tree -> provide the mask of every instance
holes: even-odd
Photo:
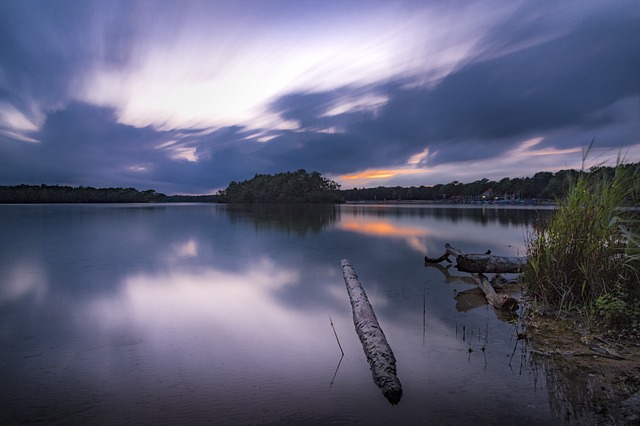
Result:
[[[218,192],[218,201],[225,203],[336,203],[345,202],[338,192],[339,184],[325,178],[319,173],[314,171],[310,173],[303,169],[294,172],[279,173],[274,175],[256,174],[252,179],[241,182],[231,182],[227,188]]]

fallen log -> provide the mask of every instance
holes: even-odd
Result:
[[[451,262],[448,257],[453,256],[456,258],[456,267],[459,271],[473,273],[521,273],[526,263],[526,257],[515,257],[499,256],[493,255],[489,252],[481,254],[466,254],[446,243],[445,246],[445,253],[441,256],[437,258],[432,258],[425,256],[424,260],[428,263],[440,263],[443,261]]]
[[[372,307],[362,286],[354,270],[347,259],[343,259],[341,263],[344,279],[352,308],[353,319],[356,332],[361,342],[372,372],[374,381],[392,405],[398,404],[402,396],[402,387],[397,375],[395,357],[378,322]]]

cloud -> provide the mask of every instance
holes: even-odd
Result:
[[[482,56],[451,73],[435,86],[412,87],[401,84],[387,84],[386,89],[387,103],[374,115],[349,117],[341,123],[346,129],[343,149],[334,153],[350,151],[370,167],[379,167],[383,161],[388,165],[398,165],[428,148],[427,164],[434,165],[500,157],[515,144],[538,135],[548,135],[541,143],[549,149],[567,149],[569,154],[595,137],[603,138],[611,126],[617,126],[618,146],[638,143],[637,78],[640,73],[640,57],[633,52],[640,51],[640,14],[623,16],[616,10],[607,14],[586,18],[573,29],[557,32],[555,37],[538,41],[532,45],[521,45],[519,32],[513,34],[515,47],[510,47],[506,53],[486,59]],[[321,113],[334,98],[331,92],[282,97],[277,104],[284,117],[295,119],[310,128],[326,126],[326,118]],[[338,162],[327,170],[336,173],[344,173]],[[510,40],[511,33],[495,33],[494,37]],[[314,136],[314,140],[323,139],[324,145],[330,144],[328,136]],[[612,141],[604,139],[604,146],[611,146]],[[568,137],[568,132],[581,137]],[[490,46],[494,40],[484,40]]]
[[[40,143],[28,143],[18,140],[0,140],[0,181],[10,184],[63,184],[93,186],[131,186],[141,189],[155,189],[168,192],[207,193],[218,187],[227,186],[226,177],[216,176],[216,172],[207,159],[207,147],[212,144],[210,139],[194,140],[193,132],[173,132],[159,131],[149,127],[141,128],[117,123],[113,109],[95,107],[81,103],[71,103],[65,109],[49,113],[41,129],[29,134]],[[198,161],[191,161],[195,156]],[[198,163],[201,159],[205,164]]]
[[[388,185],[437,183],[465,176],[478,179],[499,167],[502,173],[524,175],[581,160],[576,151],[594,139],[605,157],[620,149],[636,162],[639,141],[640,7],[634,0],[613,3],[499,2],[371,2],[365,10],[358,3],[293,1],[240,2],[81,2],[0,2],[0,182],[5,183],[63,183],[102,186],[132,186],[168,192],[208,192],[254,175],[300,169],[316,170],[346,184]],[[522,152],[523,144],[534,139],[540,142]]]
[[[136,129],[121,125],[113,124],[113,112],[107,109],[95,108],[80,104],[70,104],[66,109],[50,113],[47,117],[41,129],[31,134],[38,144],[26,144],[22,142],[3,143],[0,147],[4,154],[12,155],[16,160],[8,162],[3,161],[1,171],[3,181],[16,179],[27,174],[32,174],[26,182],[33,183],[37,179],[42,179],[41,183],[65,183],[94,184],[109,176],[116,182],[121,182],[131,167],[154,161],[153,152],[150,148],[157,135],[148,129]]]
[[[298,1],[244,2],[160,2],[153,5],[141,2],[82,3],[61,1],[53,5],[5,3],[6,36],[2,37],[12,88],[26,71],[30,74],[28,87],[18,87],[16,95],[23,97],[36,95],[41,112],[70,99],[114,109],[119,122],[139,127],[152,126],[164,130],[191,127],[226,126],[240,124],[256,128],[281,125],[263,107],[283,93],[307,90],[325,91],[351,84],[369,84],[402,74],[415,75],[428,69],[430,78],[444,74],[462,58],[477,34],[509,8],[456,7],[410,2],[369,2],[366,8],[353,4]],[[459,30],[452,34],[449,24]]]

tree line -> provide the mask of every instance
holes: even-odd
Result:
[[[449,183],[430,186],[359,188],[339,191],[346,201],[400,201],[415,200],[434,201],[438,200],[459,201],[533,200],[555,200],[563,198],[567,195],[571,181],[575,182],[581,174],[588,174],[597,179],[604,176],[611,183],[617,167],[597,166],[586,171],[570,170],[561,170],[557,172],[538,172],[533,177],[513,178],[506,177],[498,181],[483,178],[470,183],[463,183],[456,180]],[[640,176],[640,163],[631,163],[618,166],[629,170],[636,176]]]
[[[160,202],[165,201],[167,196],[152,190],[139,191],[134,188],[99,188],[79,186],[79,187],[52,185],[32,185],[0,186],[0,203],[137,203]]]
[[[24,185],[0,186],[0,203],[10,204],[21,203],[27,204],[32,203],[143,203],[176,202],[216,202],[216,195],[166,195],[150,189],[142,191],[132,188],[98,188],[81,186],[77,187],[54,185]]]
[[[470,183],[463,183],[456,180],[449,183],[429,186],[358,188],[341,190],[339,184],[324,177],[318,172],[308,172],[303,169],[293,172],[286,172],[273,175],[257,174],[251,179],[240,182],[232,181],[227,188],[214,195],[167,195],[151,190],[140,191],[134,188],[109,188],[77,187],[54,185],[32,185],[0,186],[0,203],[139,203],[162,202],[212,202],[235,203],[333,203],[367,201],[444,201],[449,202],[543,200],[557,200],[567,196],[571,181],[575,182],[581,174],[588,174],[597,179],[602,177],[611,183],[617,167],[597,166],[586,171],[562,170],[555,172],[538,172],[533,177],[513,178],[506,177],[498,181],[483,178]],[[640,179],[640,162],[616,166],[628,170],[634,176]]]

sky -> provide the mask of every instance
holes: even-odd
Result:
[[[41,184],[149,189],[168,194],[209,194],[255,175],[299,170],[318,171],[343,187],[412,186],[531,176],[537,172],[615,164],[619,157],[628,162],[640,162],[640,2],[636,0],[516,0],[512,1],[410,0],[260,0],[204,1],[0,0],[0,185]],[[593,147],[584,161],[584,152],[593,140]]]

